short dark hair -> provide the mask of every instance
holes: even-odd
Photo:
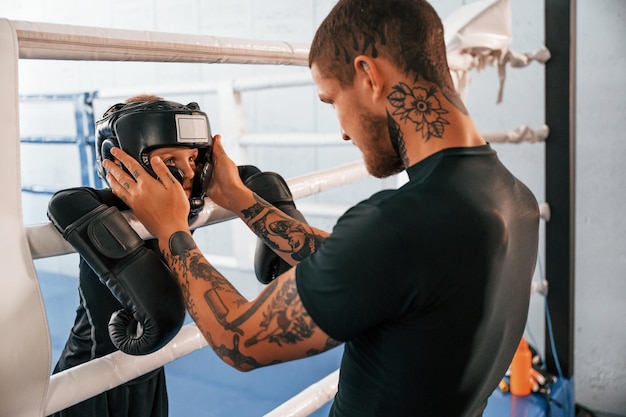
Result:
[[[309,66],[315,63],[323,76],[336,78],[342,87],[352,84],[355,73],[353,61],[357,55],[366,55],[374,58],[383,57],[389,60],[408,75],[413,75],[416,80],[421,77],[443,88],[454,89],[448,66],[442,21],[431,5],[424,0],[340,0],[334,7],[318,28],[311,45],[309,56]]]

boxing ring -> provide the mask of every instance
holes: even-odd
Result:
[[[45,416],[123,383],[206,346],[206,342],[194,324],[186,325],[166,347],[152,354],[138,357],[116,352],[50,377],[51,352],[47,320],[33,260],[73,253],[73,249],[50,224],[23,225],[21,200],[18,68],[20,59],[210,63],[282,65],[308,66],[308,45],[285,42],[264,42],[247,39],[225,38],[62,25],[0,19],[0,123],[0,142],[9,155],[0,166],[5,198],[0,205],[3,240],[0,261],[6,271],[0,282],[0,316],[3,341],[0,345],[1,374],[0,379],[0,417]],[[551,163],[559,171],[547,170],[546,203],[541,203],[541,213],[547,229],[546,240],[547,252],[556,244],[557,258],[566,262],[565,277],[560,272],[548,274],[559,278],[550,281],[550,293],[540,288],[549,300],[553,291],[559,291],[553,316],[567,334],[546,348],[546,356],[555,349],[562,361],[556,363],[560,375],[571,377],[573,348],[571,337],[572,318],[573,246],[572,191],[573,173],[570,134],[571,113],[564,122],[562,106],[555,106],[546,117],[546,125],[534,129],[522,125],[507,131],[481,132],[487,141],[494,143],[546,142],[546,164]],[[493,65],[498,67],[501,93],[507,67],[522,68],[533,62],[552,64],[550,44],[534,53],[517,53],[510,50],[510,13],[508,0],[484,0],[464,7],[444,21],[452,76],[463,95],[470,83],[469,72]],[[361,160],[287,180],[296,200],[366,178],[367,173]],[[265,416],[306,416],[332,399],[336,391],[338,374],[337,370]],[[224,84],[188,86],[193,91],[209,91],[220,95],[220,103],[237,106],[242,90],[311,85],[310,78],[297,75],[293,77],[267,78]],[[295,138],[272,134],[244,134],[234,111],[225,116],[231,120],[222,133],[225,138],[232,137],[245,160],[247,146],[286,145]],[[191,228],[199,228],[231,219],[235,216],[208,201]],[[311,133],[301,135],[302,144],[328,145],[340,141],[339,135]],[[564,7],[570,8],[568,0],[547,1],[546,21],[562,15]],[[130,213],[123,213],[131,225],[144,239],[150,235]],[[547,253],[546,271],[561,267]],[[569,90],[550,86],[551,91],[567,95],[566,106],[571,100]],[[566,140],[549,146],[555,130]],[[558,213],[557,227],[567,229],[552,231],[549,226],[553,220]],[[103,92],[100,97],[121,96],[122,92]],[[564,64],[561,55],[556,64],[570,66],[568,54]],[[551,181],[559,181],[558,191],[550,189]],[[547,36],[547,41],[554,41],[562,34]],[[559,242],[551,242],[554,234],[558,235]],[[568,31],[561,23],[557,28]]]

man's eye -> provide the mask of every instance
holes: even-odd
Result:
[[[174,158],[168,158],[164,160],[164,163],[167,165],[175,165],[175,163]]]

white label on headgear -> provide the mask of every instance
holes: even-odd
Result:
[[[208,127],[206,118],[202,115],[198,115],[176,114],[175,117],[177,128],[177,142],[182,143],[186,143],[209,142],[210,140],[208,132]]]

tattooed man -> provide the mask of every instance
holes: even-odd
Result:
[[[294,267],[270,283],[254,301],[245,300],[199,251],[189,232],[186,220],[188,208],[184,193],[159,159],[150,161],[162,182],[155,181],[130,158],[117,149],[114,155],[124,163],[134,178],[109,163],[114,193],[127,201],[143,224],[158,238],[161,250],[183,289],[188,309],[212,348],[224,361],[243,371],[320,353],[345,341],[338,391],[330,413],[334,416],[481,416],[489,397],[508,368],[525,326],[532,277],[537,256],[539,212],[534,195],[501,164],[495,151],[482,139],[453,85],[447,64],[442,22],[431,6],[424,0],[340,0],[319,28],[311,44],[309,63],[320,99],[334,107],[344,138],[358,147],[371,174],[381,178],[406,169],[410,181],[399,189],[379,192],[347,211],[329,234],[286,217],[242,185],[233,161],[225,154],[219,137],[215,136],[214,173],[208,195],[219,205],[236,213],[261,238],[271,240],[276,251]],[[160,199],[161,204],[143,204],[148,200]],[[297,230],[298,239],[289,240]]]

